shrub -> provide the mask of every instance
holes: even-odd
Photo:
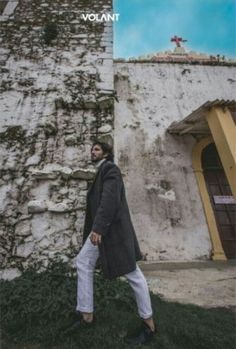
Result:
[[[58,35],[58,29],[57,25],[53,22],[52,23],[48,23],[44,28],[43,33],[43,37],[46,45],[50,45],[51,41],[55,39]]]

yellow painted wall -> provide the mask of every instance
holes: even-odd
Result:
[[[206,185],[202,167],[201,158],[202,152],[205,147],[214,142],[212,137],[210,136],[203,139],[196,144],[193,150],[192,157],[193,164],[193,168],[195,173],[199,189],[204,210],[212,244],[212,260],[225,260],[227,259],[224,252],[221,242],[219,233],[216,222],[214,213]]]
[[[233,120],[232,116],[230,112],[227,108],[218,107],[214,107],[209,111],[207,112],[206,119],[208,123],[210,129],[223,166],[232,192],[236,199],[236,126]]]

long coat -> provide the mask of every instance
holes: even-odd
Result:
[[[142,258],[139,246],[131,220],[128,205],[126,200],[124,184],[120,170],[113,162],[105,160],[101,165],[94,180],[87,193],[87,205],[83,239],[84,243],[92,230],[102,235],[101,243],[99,248],[101,267],[106,278],[111,279],[128,273],[135,270],[136,266],[136,261]]]

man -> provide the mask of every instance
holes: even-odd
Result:
[[[155,332],[155,325],[152,316],[152,310],[149,292],[146,280],[136,262],[141,259],[141,254],[138,243],[132,223],[126,199],[124,185],[120,170],[113,162],[113,158],[112,147],[105,143],[99,142],[95,142],[91,149],[91,159],[98,169],[94,180],[87,194],[87,205],[83,239],[83,246],[77,257],[76,261],[78,277],[77,292],[77,311],[81,319],[80,324],[90,324],[94,321],[93,312],[93,279],[94,271],[98,257],[100,256],[101,266],[105,277],[111,279],[121,276],[125,276],[134,292],[140,317],[141,317],[143,326],[137,336],[129,338],[129,342],[135,344],[143,344],[150,341],[153,337]]]

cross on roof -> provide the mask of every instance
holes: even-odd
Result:
[[[175,35],[175,36],[171,38],[171,42],[175,42],[177,47],[181,47],[181,42],[185,42],[188,40],[186,40],[181,37],[179,37]]]

